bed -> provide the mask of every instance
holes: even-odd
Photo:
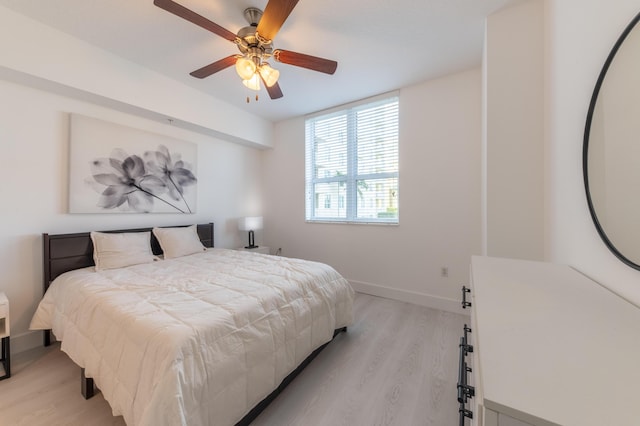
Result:
[[[168,425],[248,425],[315,355],[352,321],[353,289],[332,267],[321,263],[214,247],[213,223],[190,227],[205,248],[188,255],[170,256],[169,246],[160,243],[150,228],[116,231],[110,231],[102,237],[113,238],[149,233],[153,261],[128,266],[96,270],[103,261],[94,257],[95,234],[87,233],[52,235],[44,234],[44,278],[45,294],[32,320],[31,328],[45,330],[45,345],[50,343],[49,328],[61,343],[61,348],[82,370],[83,393],[90,398],[94,380],[116,415],[122,415],[129,426]],[[174,227],[165,232],[184,231]]]

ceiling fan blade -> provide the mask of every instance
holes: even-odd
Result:
[[[279,85],[277,82],[273,85],[271,87],[267,86],[267,85],[264,78],[263,78],[261,74],[259,74],[262,81],[271,99],[278,99],[283,97],[283,94]]]
[[[189,74],[194,77],[202,79],[231,66],[235,64],[237,59],[237,55],[231,55],[231,56],[224,58],[192,72]]]
[[[209,31],[232,42],[236,40],[237,36],[233,33],[198,14],[171,0],[154,0],[154,4],[159,7]]]
[[[338,65],[336,61],[321,58],[308,55],[285,50],[276,49],[273,53],[274,58],[278,61],[287,64],[305,68],[316,71],[322,72],[328,74],[334,74]]]
[[[257,27],[258,34],[262,37],[269,40],[273,40],[283,24],[290,14],[298,2],[298,0],[269,0],[263,14]]]

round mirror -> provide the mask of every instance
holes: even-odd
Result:
[[[583,150],[583,169],[586,192],[590,212],[598,232],[609,249],[627,265],[640,270],[640,30],[635,27],[640,19],[639,13],[623,32],[607,58],[596,84],[589,109],[585,131]]]

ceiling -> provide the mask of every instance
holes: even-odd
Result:
[[[389,91],[476,66],[481,62],[485,17],[504,6],[523,0],[300,0],[274,40],[274,47],[335,60],[339,66],[333,76],[271,61],[272,65],[280,71],[280,85],[285,97],[272,101],[262,88],[257,103],[253,98],[256,93],[245,88],[232,66],[204,79],[193,78],[188,73],[219,59],[239,52],[234,44],[153,5],[153,0],[0,0],[0,5],[25,15],[208,94],[253,114],[275,121],[305,114]],[[264,8],[268,0],[176,0],[181,4],[234,33],[247,24],[242,12],[249,6]],[[246,102],[247,94],[252,97],[251,102]]]

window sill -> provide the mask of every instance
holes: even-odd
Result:
[[[306,223],[313,224],[327,224],[350,225],[368,225],[389,226],[399,226],[399,222],[379,222],[357,221],[353,221],[331,220],[305,220]]]

